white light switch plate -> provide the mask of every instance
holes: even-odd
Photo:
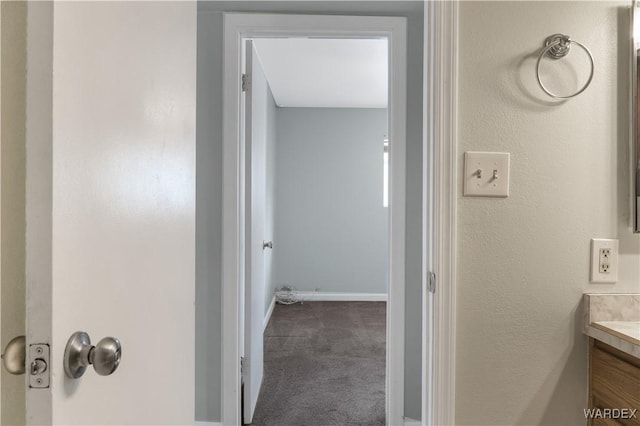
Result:
[[[510,158],[510,153],[494,152],[465,152],[464,183],[464,195],[469,196],[492,197],[509,197],[509,192]]]
[[[598,283],[614,283],[618,281],[618,269],[619,243],[617,239],[591,239],[591,282]]]

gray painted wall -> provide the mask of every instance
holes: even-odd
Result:
[[[220,420],[221,373],[221,349],[220,345],[221,327],[221,277],[220,272],[221,252],[222,192],[222,110],[223,11],[287,13],[360,15],[381,16],[404,16],[408,19],[407,124],[407,194],[406,293],[405,416],[420,419],[421,383],[421,269],[422,247],[421,243],[422,123],[423,1],[351,1],[329,2],[257,1],[253,2],[235,1],[224,2],[200,1],[198,7],[198,66],[196,224],[196,369],[199,373],[196,378],[196,420],[216,422]]]
[[[275,286],[293,285],[297,290],[364,293],[387,293],[388,233],[388,209],[382,205],[383,172],[383,140],[387,130],[387,109],[319,108],[278,108],[277,115],[276,182]]]
[[[220,55],[222,48],[223,27],[220,19],[210,19],[215,15],[198,13],[197,91],[196,144],[196,320],[195,366],[197,373],[195,379],[195,420],[217,422],[221,417],[221,282],[222,202],[222,76],[223,64]]]

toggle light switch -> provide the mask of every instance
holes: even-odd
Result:
[[[493,197],[509,197],[510,154],[498,152],[494,153],[488,152],[465,152],[464,183],[464,196],[470,196]]]

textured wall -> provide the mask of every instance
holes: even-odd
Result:
[[[628,2],[462,2],[460,8],[459,95],[459,167],[467,150],[511,152],[511,195],[508,199],[463,198],[458,187],[458,267],[456,420],[458,424],[585,424],[583,409],[587,401],[587,339],[580,333],[580,303],[583,292],[638,292],[640,288],[640,238],[630,230],[630,165],[628,153],[629,52]],[[561,31],[592,49],[596,68],[592,84],[583,94],[565,102],[553,101],[541,92],[535,80],[535,61],[545,38]],[[588,283],[590,238],[620,238],[620,283],[607,285]],[[577,87],[585,77],[586,67],[579,48],[571,51],[571,60],[552,64],[555,68],[544,68],[547,81],[559,90]]]
[[[388,209],[382,205],[383,173],[383,139],[387,132],[387,109],[320,108],[278,108],[277,114],[276,183],[276,215],[275,286],[289,284],[302,291],[313,291],[359,293],[387,293],[388,235]]]

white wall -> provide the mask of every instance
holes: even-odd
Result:
[[[580,303],[583,292],[640,292],[640,238],[630,230],[630,164],[628,154],[629,49],[628,10],[630,2],[462,2],[460,8],[459,95],[459,166],[466,150],[506,151],[511,153],[511,196],[506,199],[463,198],[458,187],[458,236],[456,424],[586,424],[582,409],[587,405],[587,339],[581,333]],[[535,80],[535,61],[546,36],[562,31],[590,48],[595,60],[595,75],[591,86],[581,95],[565,102],[554,102],[540,91]],[[589,284],[589,240],[595,237],[620,239],[620,283],[608,284]],[[572,77],[573,67],[558,63],[564,76]],[[583,76],[584,68],[575,68],[576,75]],[[581,55],[577,48],[570,55]]]
[[[388,208],[383,207],[383,141],[387,131],[387,109],[323,108],[277,108],[276,186],[275,286],[290,285],[301,291],[360,293],[387,293],[388,237]]]
[[[407,103],[407,230],[406,256],[405,413],[410,418],[419,419],[421,402],[421,253],[422,111],[422,93],[423,5],[421,1],[277,1],[273,2],[251,1],[200,1],[198,5],[198,86],[197,145],[196,282],[197,352],[196,370],[204,373],[198,377],[196,387],[196,419],[204,421],[220,421],[220,346],[221,322],[220,287],[222,179],[222,85],[223,11],[394,16],[408,17],[408,61],[407,82],[409,89]]]
[[[1,138],[1,198],[1,258],[0,270],[2,310],[0,337],[0,352],[4,351],[7,343],[16,336],[25,335],[25,175],[26,169],[25,154],[26,60],[26,4],[19,2],[2,2],[1,7],[1,90],[2,95]],[[0,405],[2,405],[1,424],[19,425],[25,423],[25,391],[24,376],[12,376],[4,368],[0,367]]]

